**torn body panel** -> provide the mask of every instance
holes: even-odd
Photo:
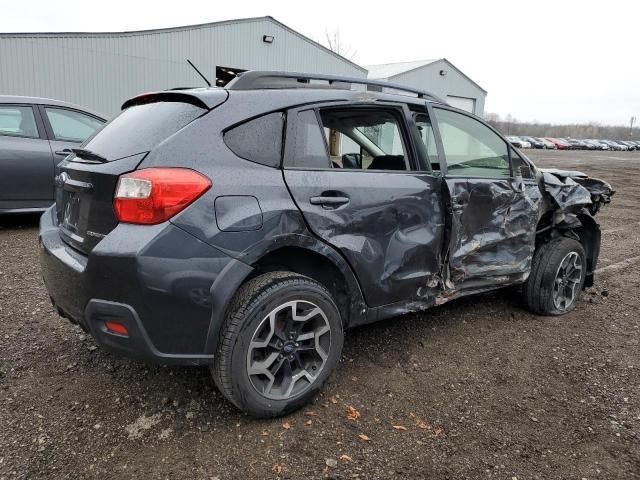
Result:
[[[536,226],[540,216],[541,194],[537,184],[509,179],[461,178],[447,178],[445,182],[449,200],[450,223],[448,227],[447,260],[443,274],[445,281],[442,297],[448,298],[463,290],[481,290],[526,280],[535,246]]]
[[[594,217],[602,206],[610,203],[612,197],[615,192],[609,184],[602,180],[590,177],[581,172],[552,169],[540,169],[540,187],[548,200],[545,215],[538,226],[538,234],[537,243],[545,242],[550,237],[558,235],[569,236],[579,241],[583,246],[587,259],[585,284],[586,288],[593,285],[594,272],[596,268],[600,249],[601,235],[600,229]]]
[[[595,215],[602,205],[609,203],[612,197],[615,192],[607,182],[594,178],[589,177],[584,173],[577,171],[570,171],[554,169],[540,169],[542,176],[542,182],[541,187],[551,198],[554,202],[556,207],[563,212],[572,211],[578,211],[585,206],[591,215]]]

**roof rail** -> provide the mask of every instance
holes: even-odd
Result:
[[[312,74],[292,72],[266,71],[247,71],[240,74],[233,80],[226,85],[225,89],[234,90],[273,89],[298,88],[337,89],[351,90],[353,84],[366,86],[366,90],[387,93],[403,92],[412,94],[419,98],[423,98],[446,103],[435,95],[425,91],[397,84],[381,81],[353,77],[321,74]],[[322,81],[327,83],[311,83],[314,81]]]

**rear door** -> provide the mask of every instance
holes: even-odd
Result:
[[[369,306],[379,306],[396,302],[434,297],[438,293],[444,218],[440,195],[440,178],[434,175],[422,150],[417,149],[417,129],[406,106],[393,104],[375,105],[342,104],[288,111],[284,169],[285,180],[310,229],[319,237],[340,251],[356,272]]]
[[[58,164],[69,154],[63,150],[77,147],[86,140],[105,124],[105,120],[99,118],[73,109],[63,107],[40,105],[39,109],[44,122],[44,126],[47,131],[51,147],[54,157],[55,164]]]
[[[511,146],[491,128],[474,117],[452,109],[433,107],[432,111],[441,146],[446,160],[445,181],[449,197],[448,202],[450,229],[446,267],[446,286],[448,290],[480,289],[513,283],[524,279],[528,275],[535,243],[535,235],[541,195],[530,168],[521,157],[517,157],[518,162],[512,172],[511,155],[517,155]]]
[[[37,112],[32,105],[24,104],[0,104],[0,210],[7,209],[37,209],[50,206],[53,202],[54,193],[53,180],[53,164],[52,155],[44,129]]]

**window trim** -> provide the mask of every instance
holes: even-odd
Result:
[[[102,122],[102,126],[106,125],[107,121],[105,119],[81,110],[64,106],[45,104],[37,104],[39,105],[34,105],[40,113],[46,134],[46,138],[51,141],[55,141],[72,143],[81,144],[93,135],[93,134],[83,141],[67,140],[56,138],[51,124],[47,115],[46,108],[50,108],[69,111],[84,115]]]
[[[425,110],[422,111],[417,108],[409,108],[414,126],[419,138],[419,133],[417,129],[417,117],[420,115],[425,115],[428,117],[433,133],[435,144],[436,152],[438,159],[438,163],[440,167],[445,163],[441,146],[440,146],[438,134],[432,120],[432,114],[427,105],[426,104],[421,107]],[[430,159],[426,150],[426,144],[425,146],[425,153],[428,157],[423,160],[428,166],[429,170],[425,170],[424,173],[428,173],[434,176],[443,176],[443,172],[442,167],[438,170],[433,170]],[[423,142],[421,138],[416,139],[420,141]]]
[[[453,178],[488,179],[497,180],[509,179],[513,180],[514,178],[511,158],[510,143],[505,139],[503,135],[490,125],[475,115],[460,109],[441,104],[428,104],[429,112],[433,111],[432,122],[434,126],[436,137],[436,142],[441,150],[444,161],[445,171],[441,170],[444,177]],[[446,155],[442,141],[438,120],[435,114],[435,109],[447,110],[470,118],[478,122],[486,127],[498,136],[505,145],[507,151],[509,167],[509,176],[477,176],[449,174],[449,165],[446,159]]]
[[[38,135],[37,137],[21,135],[11,135],[0,133],[0,136],[4,138],[13,138],[35,140],[47,139],[44,126],[39,111],[34,104],[22,103],[1,103],[0,107],[14,107],[31,108]]]
[[[356,102],[324,102],[320,104],[308,105],[287,110],[286,137],[285,141],[282,168],[289,170],[323,171],[338,172],[347,172],[400,174],[433,173],[414,167],[420,167],[416,147],[409,130],[409,120],[413,121],[406,104],[400,103],[394,103],[376,104]],[[405,162],[408,168],[407,170],[391,170],[347,169],[327,167],[325,168],[292,166],[290,161],[295,153],[297,140],[296,136],[298,121],[297,117],[302,112],[312,110],[314,111],[323,140],[327,157],[330,162],[329,146],[323,130],[323,126],[320,115],[320,110],[342,110],[347,109],[364,109],[382,110],[390,112],[397,120],[406,157]]]

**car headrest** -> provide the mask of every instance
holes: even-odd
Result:
[[[377,170],[398,170],[403,171],[407,169],[405,162],[404,156],[400,155],[382,155],[374,158],[368,169]]]

